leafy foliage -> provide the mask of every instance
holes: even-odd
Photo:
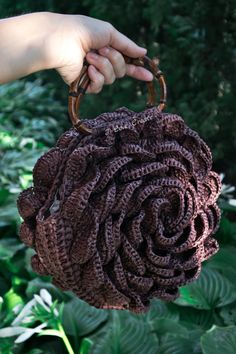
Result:
[[[135,315],[125,311],[98,310],[89,306],[69,292],[62,292],[51,284],[50,277],[40,277],[33,272],[29,262],[33,251],[24,247],[17,236],[20,219],[16,207],[16,198],[21,190],[31,185],[33,164],[43,152],[53,145],[57,138],[69,125],[66,115],[67,89],[61,79],[49,70],[0,87],[0,304],[0,354],[64,354],[70,352],[85,354],[109,353],[116,354],[152,353],[169,354],[216,354],[220,353],[233,354],[236,350],[236,257],[236,221],[235,188],[225,183],[219,203],[223,214],[220,227],[216,236],[220,244],[220,251],[204,264],[200,277],[196,282],[182,288],[180,297],[173,304],[154,299],[147,314]],[[168,110],[181,114],[190,126],[198,131],[212,148],[216,168],[220,172],[224,171],[227,182],[234,183],[236,175],[236,164],[232,160],[235,150],[236,133],[235,106],[235,13],[232,0],[227,2],[216,0],[213,7],[211,0],[197,1],[145,0],[138,3],[133,0],[112,3],[107,0],[86,0],[70,3],[64,0],[47,2],[39,0],[33,2],[28,0],[17,2],[2,0],[0,6],[2,18],[33,11],[53,11],[63,13],[81,13],[112,22],[117,28],[142,45],[147,46],[149,56],[159,56],[161,69],[166,73],[168,85]],[[92,117],[104,111],[111,110],[124,105],[135,110],[141,110],[145,104],[144,84],[125,78],[106,88],[98,96],[88,95],[82,106],[83,116]]]

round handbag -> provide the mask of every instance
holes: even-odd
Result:
[[[63,290],[70,290],[79,297],[97,308],[116,309],[127,309],[136,313],[148,311],[151,298],[155,297],[165,300],[175,300],[179,295],[179,287],[197,279],[200,273],[202,262],[217,252],[218,244],[213,236],[219,226],[220,210],[216,203],[221,187],[219,175],[212,171],[212,156],[209,148],[196,131],[190,129],[179,115],[163,112],[166,100],[166,84],[162,73],[154,61],[145,56],[137,59],[125,58],[126,62],[148,68],[160,84],[161,92],[159,103],[155,103],[155,89],[152,81],[148,83],[148,101],[146,109],[140,112],[134,112],[125,107],[119,108],[113,112],[106,112],[91,120],[85,119],[81,121],[78,113],[81,100],[89,84],[86,61],[79,77],[71,84],[69,94],[69,113],[73,126],[60,137],[55,146],[38,159],[33,170],[33,186],[25,190],[20,194],[17,202],[18,210],[24,221],[21,225],[19,235],[22,241],[28,246],[34,248],[36,252],[31,261],[33,270],[39,274],[52,276],[52,283]]]

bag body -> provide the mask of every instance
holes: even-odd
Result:
[[[189,128],[181,117],[175,114],[163,113],[159,107],[155,106],[138,113],[122,107],[113,112],[104,113],[92,120],[83,121],[91,133],[85,134],[74,127],[64,133],[53,147],[38,160],[33,171],[33,186],[20,194],[17,204],[19,212],[24,220],[20,228],[20,238],[26,245],[35,249],[36,253],[32,258],[32,269],[42,275],[51,275],[53,283],[63,290],[69,290],[90,304],[98,308],[127,309],[136,313],[147,311],[151,298],[156,297],[165,300],[175,300],[179,295],[179,287],[193,281],[199,276],[202,262],[217,252],[219,243],[213,237],[219,225],[220,210],[216,203],[221,189],[221,183],[218,174],[212,171],[212,156],[209,148],[196,131]]]

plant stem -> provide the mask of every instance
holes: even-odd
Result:
[[[66,347],[69,354],[75,354],[67,337],[64,330],[62,325],[61,324],[60,322],[58,325],[58,328],[61,334],[61,337]]]

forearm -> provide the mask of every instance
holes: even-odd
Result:
[[[37,71],[49,68],[45,51],[47,38],[47,26],[50,26],[50,22],[47,12],[38,12],[0,20],[0,84],[8,82],[25,76]]]

